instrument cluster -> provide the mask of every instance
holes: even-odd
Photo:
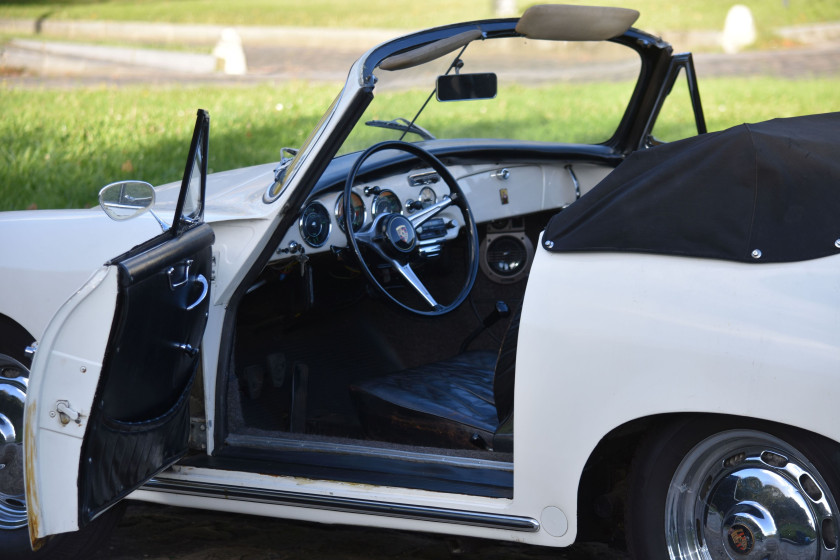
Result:
[[[440,197],[448,193],[446,186],[436,175],[428,177],[424,176],[422,185],[409,179],[408,186],[402,187],[387,188],[377,185],[370,185],[353,189],[351,196],[351,210],[350,223],[353,231],[357,231],[380,215],[396,213],[408,216],[436,203]],[[306,205],[301,213],[298,224],[300,239],[308,248],[317,249],[327,246],[335,231],[341,231],[340,238],[335,238],[334,245],[346,246],[345,234],[347,225],[343,192],[329,192],[320,195]],[[295,240],[286,239],[278,253],[285,253],[284,247]],[[400,198],[399,191],[405,198]]]

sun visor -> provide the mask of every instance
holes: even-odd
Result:
[[[482,37],[482,33],[478,28],[430,43],[419,48],[391,56],[382,61],[379,65],[382,70],[392,71],[405,69],[420,65],[438,58],[463,47],[472,41]]]
[[[519,33],[531,39],[562,41],[602,41],[621,35],[629,29],[640,15],[639,11],[624,8],[568,5],[536,5],[527,9],[520,19],[515,29]]]

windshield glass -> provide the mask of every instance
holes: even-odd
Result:
[[[293,159],[287,162],[281,161],[279,167],[275,171],[277,176],[275,181],[268,189],[264,196],[264,202],[270,203],[277,199],[282,193],[285,187],[296,173],[300,164],[303,160],[303,156],[307,153],[315,141],[320,135],[333,115],[336,107],[344,92],[343,89],[334,100],[310,134],[306,139],[303,144],[295,153],[294,148],[291,152],[295,154]]]
[[[483,138],[572,143],[601,143],[612,137],[628,104],[640,72],[640,59],[636,51],[615,43],[544,41],[517,37],[472,41],[460,56],[462,73],[494,72],[497,76],[498,92],[494,99],[440,102],[433,96],[414,123],[437,139]],[[359,151],[379,141],[399,139],[433,92],[437,76],[445,74],[461,51],[457,50],[432,61],[412,68],[394,71],[376,69],[375,98],[338,153]],[[409,131],[402,140],[413,142],[425,140],[421,131]]]

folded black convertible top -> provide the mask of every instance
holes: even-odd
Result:
[[[722,259],[745,262],[788,262],[806,260],[837,254],[840,235],[840,112],[747,124],[636,152],[632,154],[588,194],[549,221],[541,245],[551,251],[626,251]]]

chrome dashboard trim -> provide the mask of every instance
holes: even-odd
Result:
[[[409,185],[414,187],[419,186],[427,186],[440,182],[440,175],[435,171],[428,171],[410,175],[407,179]]]
[[[422,521],[457,524],[524,532],[538,532],[541,526],[537,520],[527,517],[425,506],[421,506],[324,495],[316,495],[269,489],[187,481],[167,478],[162,476],[151,480],[142,487],[143,490],[220,499],[226,499],[284,506],[320,509],[349,513],[401,518]]]

